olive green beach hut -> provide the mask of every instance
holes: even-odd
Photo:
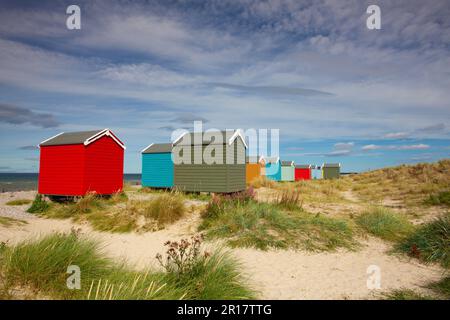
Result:
[[[246,145],[244,137],[239,130],[234,131],[223,131],[205,132],[185,133],[173,142],[174,176],[174,187],[181,191],[196,192],[206,192],[229,193],[245,190],[246,186]]]
[[[281,181],[294,181],[295,179],[295,168],[294,161],[281,161]]]
[[[322,175],[323,179],[336,179],[340,177],[340,172],[341,164],[339,163],[324,163],[322,166]]]

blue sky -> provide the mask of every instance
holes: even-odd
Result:
[[[126,143],[125,172],[140,172],[140,150],[152,142],[168,142],[173,128],[192,127],[194,120],[204,120],[204,128],[280,129],[280,158],[303,163],[341,162],[344,171],[359,171],[400,164],[433,161],[450,156],[450,3],[446,1],[374,1],[222,0],[208,1],[0,1],[0,172],[38,172],[38,150],[33,146],[58,132],[110,128]],[[81,7],[81,30],[67,30],[65,9],[72,3]],[[370,3],[381,7],[381,30],[368,30],[366,9]]]

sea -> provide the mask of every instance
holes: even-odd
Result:
[[[0,192],[21,191],[37,190],[38,174],[36,173],[0,173]],[[141,174],[124,174],[124,182],[132,185],[140,184],[141,178]]]

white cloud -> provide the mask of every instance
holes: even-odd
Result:
[[[381,146],[372,144],[368,144],[370,145],[364,145],[361,149],[365,151],[373,150],[377,150],[382,148]]]
[[[378,150],[382,149],[389,150],[423,150],[428,149],[431,147],[430,146],[426,144],[422,144],[402,145],[390,145],[384,146],[372,144],[370,144],[362,147],[361,149],[364,151]]]
[[[389,139],[403,139],[409,137],[409,134],[406,132],[394,132],[392,133],[388,133],[383,136],[384,138]]]

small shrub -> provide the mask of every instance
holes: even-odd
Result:
[[[356,222],[364,229],[370,233],[383,239],[393,241],[398,240],[406,236],[413,230],[413,226],[406,218],[387,209],[380,207],[376,207],[362,213],[356,218]]]
[[[45,200],[41,194],[37,194],[35,197],[34,201],[33,201],[31,206],[27,210],[27,212],[32,213],[42,213],[48,210],[50,207],[49,203],[46,201]]]
[[[440,262],[444,268],[450,268],[450,214],[447,214],[423,225],[401,242],[398,244],[397,249],[426,262]]]
[[[155,219],[160,225],[164,225],[168,223],[172,223],[178,220],[185,214],[186,210],[184,203],[184,200],[181,195],[174,193],[161,195],[151,200],[145,205],[144,212],[144,217]]]
[[[32,200],[26,199],[16,199],[18,200],[13,200],[6,202],[6,205],[13,206],[17,206],[29,204],[33,201]]]
[[[210,255],[206,252],[201,256],[201,249],[200,249],[203,239],[203,235],[192,236],[191,239],[181,239],[179,242],[175,241],[167,241],[165,244],[168,248],[166,252],[166,257],[164,260],[162,255],[158,253],[156,258],[161,266],[169,273],[184,274],[190,272],[195,265],[202,262]]]
[[[430,195],[428,199],[424,202],[427,204],[432,205],[441,205],[450,206],[450,191],[445,191],[434,195]]]

